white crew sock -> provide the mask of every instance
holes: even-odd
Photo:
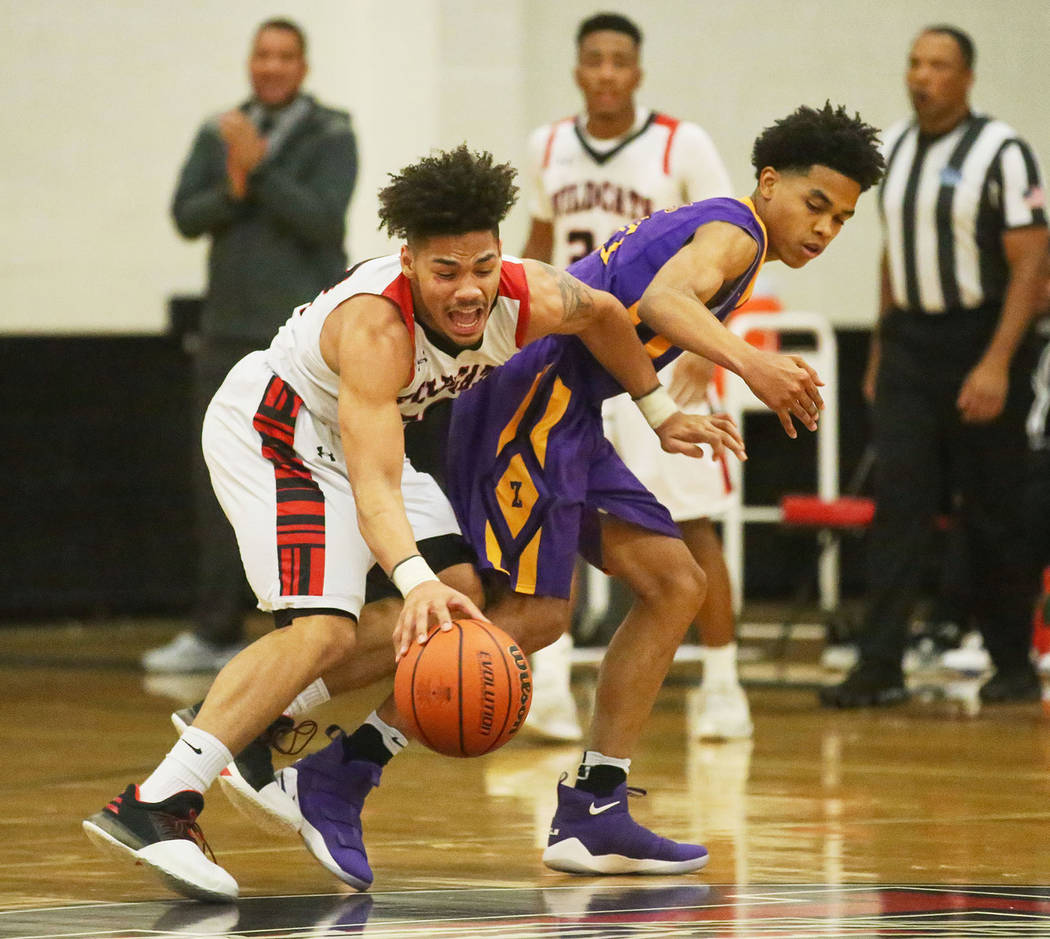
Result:
[[[617,758],[607,756],[598,751],[592,750],[585,750],[583,759],[581,762],[581,766],[589,766],[608,765],[620,768],[626,773],[629,773],[631,761],[631,758]]]
[[[224,767],[232,761],[232,755],[226,746],[214,736],[192,725],[183,734],[175,745],[156,769],[139,787],[139,798],[144,802],[160,802],[180,791],[188,789],[203,793]]]
[[[534,695],[570,694],[572,657],[574,643],[570,633],[563,633],[556,641],[533,653],[531,657],[531,664]]]
[[[737,671],[737,645],[734,641],[723,646],[715,647],[705,646],[703,650],[703,683],[711,685],[734,685],[739,683]]]
[[[318,678],[300,692],[283,713],[294,718],[330,700],[331,696],[322,678]]]

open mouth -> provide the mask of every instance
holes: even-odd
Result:
[[[457,334],[470,335],[476,332],[482,324],[484,311],[482,307],[473,307],[466,309],[455,308],[449,312],[449,318],[452,328]]]
[[[811,243],[807,243],[802,245],[803,252],[808,259],[813,259],[820,255],[823,251],[823,247],[819,245]]]

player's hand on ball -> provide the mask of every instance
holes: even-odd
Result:
[[[704,453],[696,444],[705,444],[711,447],[714,457],[720,457],[726,449],[730,451],[743,461],[747,459],[744,443],[735,421],[727,414],[707,416],[686,414],[678,411],[656,429],[664,450],[673,453],[680,453],[694,457],[701,457]]]
[[[397,662],[405,655],[413,641],[424,643],[431,625],[438,624],[442,630],[449,630],[453,619],[464,617],[488,622],[487,618],[469,597],[438,580],[426,580],[410,590],[404,601],[401,613],[392,636]]]

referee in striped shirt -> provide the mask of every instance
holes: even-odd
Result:
[[[937,512],[948,494],[959,499],[959,520],[971,554],[974,612],[996,672],[979,690],[983,702],[1039,699],[1041,685],[1029,659],[1032,603],[1037,591],[1038,569],[1027,552],[1023,506],[1026,465],[1025,423],[1032,359],[1023,352],[1038,299],[1047,234],[1041,173],[1032,149],[1006,123],[970,111],[969,94],[974,78],[974,47],[971,38],[953,26],[939,25],[925,28],[912,43],[906,78],[915,116],[888,129],[884,142],[888,168],[878,197],[884,235],[879,323],[874,333],[863,390],[873,405],[873,432],[877,455],[874,484],[877,509],[868,547],[868,608],[859,639],[859,662],[842,683],[822,689],[821,700],[826,706],[863,707],[896,703],[906,697],[901,663]]]

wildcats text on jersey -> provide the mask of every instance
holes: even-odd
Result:
[[[405,405],[424,405],[433,398],[457,396],[487,376],[494,369],[493,365],[476,363],[460,367],[455,374],[448,374],[425,381],[410,394],[402,395],[396,399],[401,409],[404,423],[423,420],[425,408],[421,409],[416,413],[406,413]]]
[[[565,186],[553,193],[551,200],[554,216],[559,217],[579,212],[586,212],[596,208],[612,213],[634,219],[652,214],[653,200],[644,194],[607,180],[597,181],[575,182]]]

